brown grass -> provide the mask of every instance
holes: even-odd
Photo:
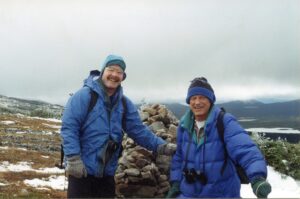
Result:
[[[10,149],[5,149],[0,151],[0,162],[4,161],[8,161],[12,164],[15,164],[22,161],[28,162],[32,162],[33,164],[31,165],[33,169],[36,169],[46,167],[54,167],[56,163],[60,162],[60,154],[59,152],[49,153],[45,153],[34,151],[26,150],[22,150],[14,148],[8,148]],[[45,158],[41,156],[47,156],[50,158]]]
[[[59,126],[60,122],[55,122],[39,119],[13,115],[0,115],[0,121],[13,121],[16,123],[14,124],[7,125],[0,123],[0,146],[8,146],[8,149],[0,149],[0,165],[3,161],[7,161],[11,164],[17,164],[20,162],[28,162],[33,169],[36,169],[50,167],[54,167],[60,160],[60,153],[58,150],[53,152],[52,146],[54,146],[59,149],[60,142],[60,138],[59,134],[55,133],[52,135],[43,134],[42,132],[53,132],[57,131],[57,128],[53,128],[47,125],[52,125]],[[25,185],[23,181],[26,179],[32,179],[36,178],[41,179],[50,177],[51,174],[37,173],[33,171],[24,171],[22,172],[0,172],[0,183],[6,184],[6,186],[0,186],[0,198],[66,198],[66,191],[54,190],[49,187],[45,190],[38,189]],[[35,145],[47,150],[40,151],[28,150],[21,150],[19,144],[21,144],[23,148],[32,149]],[[16,131],[33,132],[35,133],[16,134]],[[42,157],[47,155],[49,158]]]
[[[5,197],[12,198],[10,197],[41,198],[66,198],[66,191],[54,190],[48,187],[46,187],[50,190],[44,190],[36,189],[32,187],[26,185],[22,182],[26,179],[32,179],[37,178],[39,179],[46,178],[54,174],[37,173],[33,171],[25,171],[21,172],[0,172],[0,182],[10,185],[4,186],[0,186],[0,198]],[[12,148],[8,148],[10,149],[5,149],[1,150],[0,157],[0,162],[4,161],[8,161],[12,164],[16,164],[21,161],[31,162],[34,163],[30,166],[34,169],[49,167],[54,167],[54,164],[57,159],[59,155],[58,153],[54,154],[50,154],[33,151],[25,151]],[[22,189],[27,189],[27,194],[22,193]],[[49,158],[44,158],[41,156],[49,156]]]
[[[60,126],[61,124],[60,122],[56,122],[40,119],[24,116],[20,116],[16,117],[16,115],[10,114],[5,114],[1,115],[0,113],[0,121],[13,121],[16,123],[14,124],[6,125],[0,123],[0,132],[1,130],[1,129],[10,128],[17,128],[21,131],[25,131],[29,129],[33,131],[49,131],[49,132],[58,130],[57,129],[47,125],[51,125]]]

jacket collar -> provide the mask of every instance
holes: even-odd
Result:
[[[180,126],[185,129],[191,134],[193,131],[194,119],[194,115],[192,111],[190,110],[192,109],[188,109],[185,113],[183,117],[181,118],[180,122]]]
[[[181,119],[180,122],[180,126],[185,129],[186,129],[191,135],[193,131],[193,127],[195,118],[193,112],[192,113],[191,109],[188,109],[184,115]],[[213,105],[210,110],[205,124],[204,129],[207,129],[207,133],[212,126],[214,122],[215,114],[216,110],[215,112],[216,107]]]
[[[115,93],[110,100],[102,81],[101,80],[101,76],[93,76],[95,77],[89,76],[88,78],[84,80],[84,86],[86,86],[93,90],[94,91],[98,94],[100,98],[102,98],[105,102],[106,103],[110,104],[111,100],[113,105],[114,104],[115,104],[122,98],[123,94],[123,89],[121,85],[118,88]]]

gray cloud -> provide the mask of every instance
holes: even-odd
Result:
[[[219,100],[234,99],[261,98],[263,97],[300,98],[300,83],[298,76],[300,72],[300,33],[300,2],[296,0],[233,1],[132,1],[32,1],[0,1],[0,40],[1,44],[0,49],[0,93],[4,95],[45,100],[56,103],[65,103],[69,93],[81,88],[82,82],[91,69],[99,68],[106,56],[111,53],[122,55],[127,63],[128,79],[124,82],[125,92],[128,96],[136,101],[143,99],[152,100],[183,100],[190,80],[197,76],[205,76],[212,83]]]

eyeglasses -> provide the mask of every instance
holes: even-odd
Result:
[[[119,75],[123,75],[124,73],[122,69],[120,70],[121,69],[117,69],[120,67],[113,66],[109,66],[105,68],[107,69],[106,70],[111,73],[114,73],[115,72]]]

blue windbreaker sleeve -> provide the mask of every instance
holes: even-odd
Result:
[[[176,152],[173,157],[172,160],[170,174],[170,181],[172,182],[177,181],[181,181],[182,177],[182,164],[184,164],[182,148],[182,144],[184,129],[179,126],[177,129],[177,138],[176,136],[177,142],[177,147]]]
[[[61,135],[63,142],[63,146],[64,152],[66,156],[73,155],[78,155],[81,153],[80,144],[80,129],[84,120],[85,120],[90,99],[90,89],[86,87],[84,87],[74,94],[68,101],[64,111],[63,114],[62,120]]]
[[[228,153],[231,159],[242,166],[246,172],[250,182],[256,177],[258,176],[266,178],[267,176],[267,172],[266,163],[263,155],[258,147],[250,137],[247,132],[243,129],[232,115],[226,113],[224,117],[224,128],[225,126],[224,138],[226,145]]]
[[[127,107],[127,111],[125,115],[126,119],[126,126],[125,130],[129,137],[133,139],[137,144],[142,146],[149,150],[156,152],[158,145],[166,143],[163,139],[157,136],[147,127],[143,124],[138,113],[137,109],[131,101],[127,98],[126,99]]]

